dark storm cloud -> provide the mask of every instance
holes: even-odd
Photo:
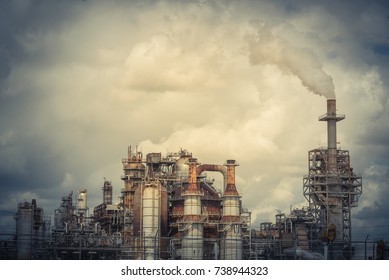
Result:
[[[10,85],[10,77],[15,71],[19,71],[21,67],[28,67],[32,72],[37,64],[41,62],[45,54],[37,50],[30,49],[25,38],[35,40],[50,30],[54,30],[63,24],[65,20],[71,20],[71,10],[75,11],[73,5],[79,5],[78,1],[63,1],[56,3],[49,1],[1,1],[0,6],[0,139],[0,187],[1,191],[0,208],[10,207],[9,200],[13,193],[22,193],[26,192],[39,193],[50,193],[54,186],[58,186],[63,179],[63,160],[62,155],[50,150],[50,133],[55,133],[49,125],[45,130],[41,130],[38,122],[53,117],[47,114],[37,119],[38,115],[45,111],[42,95],[33,84],[20,87],[25,81],[19,80],[17,84]]]
[[[8,78],[8,77],[11,72],[11,67],[10,65],[8,56],[3,52],[5,51],[0,51],[0,81],[5,79]]]
[[[389,142],[389,126],[387,123],[383,123],[384,119],[377,121],[373,121],[372,120],[371,125],[365,133],[361,136],[360,141],[362,144],[374,146],[379,149],[381,147],[387,147],[387,146]],[[388,153],[383,155],[388,156]]]
[[[368,221],[372,219],[373,219],[373,221],[376,219],[384,219],[386,223],[387,222],[389,210],[389,206],[387,203],[375,202],[373,206],[370,206],[362,208],[355,217],[359,219],[360,219]],[[386,198],[387,196],[389,194],[386,194]],[[371,223],[374,224],[374,223],[375,222]]]
[[[67,21],[71,20],[78,8],[82,8],[82,1],[63,1],[55,3],[51,1],[42,1],[38,0],[24,1],[19,1],[5,0],[0,3],[1,7],[0,14],[2,23],[0,26],[0,49],[7,52],[9,57],[13,60],[13,63],[26,58],[23,54],[27,51],[20,41],[20,38],[24,36],[36,36],[40,34],[44,34],[47,30],[54,29],[63,24]]]
[[[98,1],[90,3],[86,1],[0,1],[0,8],[0,197],[0,209],[15,209],[17,200],[39,198],[41,206],[48,206],[50,212],[59,204],[60,196],[85,184],[91,174],[106,165],[104,156],[112,152],[119,167],[115,174],[119,179],[121,154],[117,154],[107,146],[107,139],[120,142],[125,153],[128,139],[117,140],[117,135],[110,137],[112,125],[105,123],[112,109],[103,97],[97,103],[90,96],[94,89],[83,89],[82,85],[95,85],[96,75],[100,70],[95,48],[100,48],[101,62],[112,57],[101,43],[105,38],[107,45],[120,43],[110,40],[116,33],[111,30],[117,31],[117,39],[124,40],[126,36],[115,21],[126,20],[124,11],[121,18],[105,14],[105,4],[114,12],[120,10],[120,6],[126,3]],[[105,175],[103,171],[96,175],[98,182]],[[148,5],[143,1],[128,6],[136,6]],[[89,75],[90,68],[96,71]],[[87,16],[91,22],[83,21]],[[94,47],[94,43],[101,44]],[[103,87],[99,84],[95,87]],[[107,72],[112,70],[108,67]],[[90,162],[99,163],[95,165]]]

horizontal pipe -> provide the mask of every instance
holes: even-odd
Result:
[[[227,169],[225,166],[212,164],[203,164],[198,166],[196,171],[197,175],[199,175],[203,172],[205,171],[214,172],[220,172],[223,176],[223,192],[224,192],[227,185]]]

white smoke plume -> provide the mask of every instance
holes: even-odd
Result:
[[[256,35],[247,36],[249,56],[250,63],[254,65],[265,64],[270,64],[277,65],[282,72],[295,75],[299,78],[304,86],[313,93],[324,96],[328,99],[335,99],[335,88],[333,82],[332,77],[325,73],[318,59],[312,50],[307,48],[298,48],[294,46],[289,42],[278,35],[274,35],[268,24],[261,24],[258,29]]]

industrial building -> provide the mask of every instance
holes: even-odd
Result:
[[[113,188],[110,181],[104,180],[102,191],[102,203],[94,207],[92,216],[88,217],[86,189],[80,189],[77,196],[77,204],[73,205],[72,193],[63,197],[60,206],[55,212],[55,220],[52,237],[55,247],[52,251],[53,257],[63,259],[73,258],[92,259],[96,258],[147,259],[243,259],[245,255],[243,243],[250,238],[250,212],[243,208],[241,199],[235,185],[235,169],[237,165],[235,160],[227,160],[224,165],[208,164],[201,164],[186,150],[164,155],[160,153],[149,153],[144,158],[142,153],[129,147],[127,157],[123,159],[123,176],[124,187],[121,191],[120,203],[113,205],[112,198]],[[220,172],[224,179],[224,188],[221,192],[213,186],[213,180],[206,177],[205,172]]]
[[[328,99],[326,113],[318,119],[327,123],[328,147],[308,151],[308,175],[303,177],[303,194],[307,201],[307,206],[297,209],[291,209],[290,213],[276,213],[274,222],[263,222],[258,229],[251,226],[251,212],[243,207],[242,200],[235,182],[236,160],[228,159],[222,164],[202,163],[188,151],[183,149],[164,155],[159,152],[145,154],[130,146],[123,161],[122,188],[119,202],[115,204],[112,199],[113,187],[110,181],[104,178],[101,203],[89,211],[87,200],[87,189],[80,188],[74,200],[72,192],[62,198],[59,208],[55,212],[53,225],[47,242],[43,242],[46,254],[42,258],[55,259],[139,259],[145,260],[166,259],[194,260],[211,259],[231,260],[256,259],[352,259],[351,226],[351,208],[356,207],[362,191],[362,179],[352,170],[349,151],[337,149],[336,124],[346,117],[336,113],[336,99]],[[29,235],[37,235],[42,224],[41,211],[35,203],[19,205],[17,215],[16,258],[39,258],[30,251],[38,246]],[[223,189],[214,187],[214,180],[207,174],[211,172],[221,173],[223,177]]]
[[[336,113],[336,99],[329,99],[327,102],[327,113],[320,117],[319,120],[327,122],[327,131],[328,145],[327,149],[315,149],[308,152],[308,175],[304,177],[304,195],[308,201],[315,219],[321,226],[321,239],[329,241],[333,249],[334,254],[333,258],[337,259],[342,258],[342,254],[349,258],[351,254],[351,208],[358,206],[358,200],[362,192],[362,178],[353,172],[350,159],[349,151],[343,150],[337,148],[337,134],[336,126],[337,122],[342,120],[346,117]]]

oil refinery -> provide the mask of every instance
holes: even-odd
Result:
[[[336,124],[346,117],[336,113],[336,99],[327,99],[327,113],[318,119],[327,122],[328,147],[308,151],[308,173],[303,178],[302,194],[306,199],[307,205],[297,209],[291,209],[290,213],[276,213],[274,222],[262,222],[259,228],[252,228],[250,210],[244,208],[235,177],[238,162],[234,159],[228,159],[222,164],[203,163],[188,151],[183,149],[173,153],[152,152],[145,155],[130,146],[126,156],[122,161],[123,166],[121,195],[118,204],[113,202],[113,186],[107,178],[102,182],[101,203],[89,209],[87,201],[88,193],[86,188],[79,189],[76,195],[71,191],[60,200],[59,207],[55,210],[53,225],[49,226],[35,200],[18,204],[16,218],[16,233],[6,252],[2,243],[2,258],[21,259],[120,259],[147,260],[166,259],[177,260],[205,260],[302,259],[351,259],[353,255],[351,209],[358,206],[358,200],[362,193],[362,179],[352,169],[349,151],[337,148]],[[208,176],[209,172],[219,172],[223,178],[223,189],[216,188],[213,179]]]

